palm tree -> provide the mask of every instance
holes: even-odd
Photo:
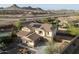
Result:
[[[21,21],[17,21],[16,23],[15,21],[15,26],[17,30],[17,31],[21,29],[22,25],[22,22]]]
[[[59,27],[59,25],[60,21],[56,18],[58,17],[53,17],[55,18],[48,18],[48,23],[51,24],[52,24],[52,31],[55,29],[55,30],[56,31],[52,32],[52,35],[54,32],[54,36],[56,36],[56,33]],[[54,38],[53,36],[52,38]]]
[[[53,36],[53,32],[52,33],[52,39],[51,37],[52,41],[48,42],[46,50],[47,53],[53,53],[57,51],[58,51],[54,41],[53,38],[54,40],[54,35],[55,36],[59,26],[59,22],[61,21],[57,20],[57,17],[53,18],[46,18],[48,19],[44,22],[50,23],[48,24],[52,24],[52,31],[53,31],[53,27],[55,29],[54,34]]]

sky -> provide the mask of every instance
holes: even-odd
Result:
[[[79,9],[79,4],[17,4],[18,6],[23,7],[31,6],[34,7],[39,7],[43,9],[47,9],[45,10],[50,9],[48,10],[56,9]],[[6,7],[11,6],[11,4],[0,4],[0,7]]]

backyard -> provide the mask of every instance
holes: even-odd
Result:
[[[63,43],[54,41],[54,45],[53,43],[47,43],[40,46],[38,46],[34,49],[38,50],[36,52],[36,54],[60,54],[63,50],[69,43],[70,42],[65,41],[61,42]]]

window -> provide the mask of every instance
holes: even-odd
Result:
[[[47,35],[49,35],[49,32],[47,32]]]
[[[32,42],[31,40],[30,42]]]
[[[39,34],[42,34],[42,31],[39,31]]]
[[[75,42],[73,45],[74,46],[76,46]]]

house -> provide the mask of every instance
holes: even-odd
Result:
[[[22,39],[22,43],[26,43],[28,46],[33,47],[34,47],[36,42],[38,41],[42,41],[46,40],[47,41],[51,41],[52,40],[54,35],[55,35],[56,31],[57,30],[53,29],[51,24],[46,24],[48,23],[43,24],[39,23],[33,23],[29,24],[29,25],[22,28],[22,30],[17,33],[17,36],[21,38]]]
[[[30,25],[36,34],[37,34],[49,40],[52,38],[53,38],[53,37],[56,33],[56,29],[53,28],[51,24],[46,24],[48,23],[43,24],[39,23],[31,23]]]

